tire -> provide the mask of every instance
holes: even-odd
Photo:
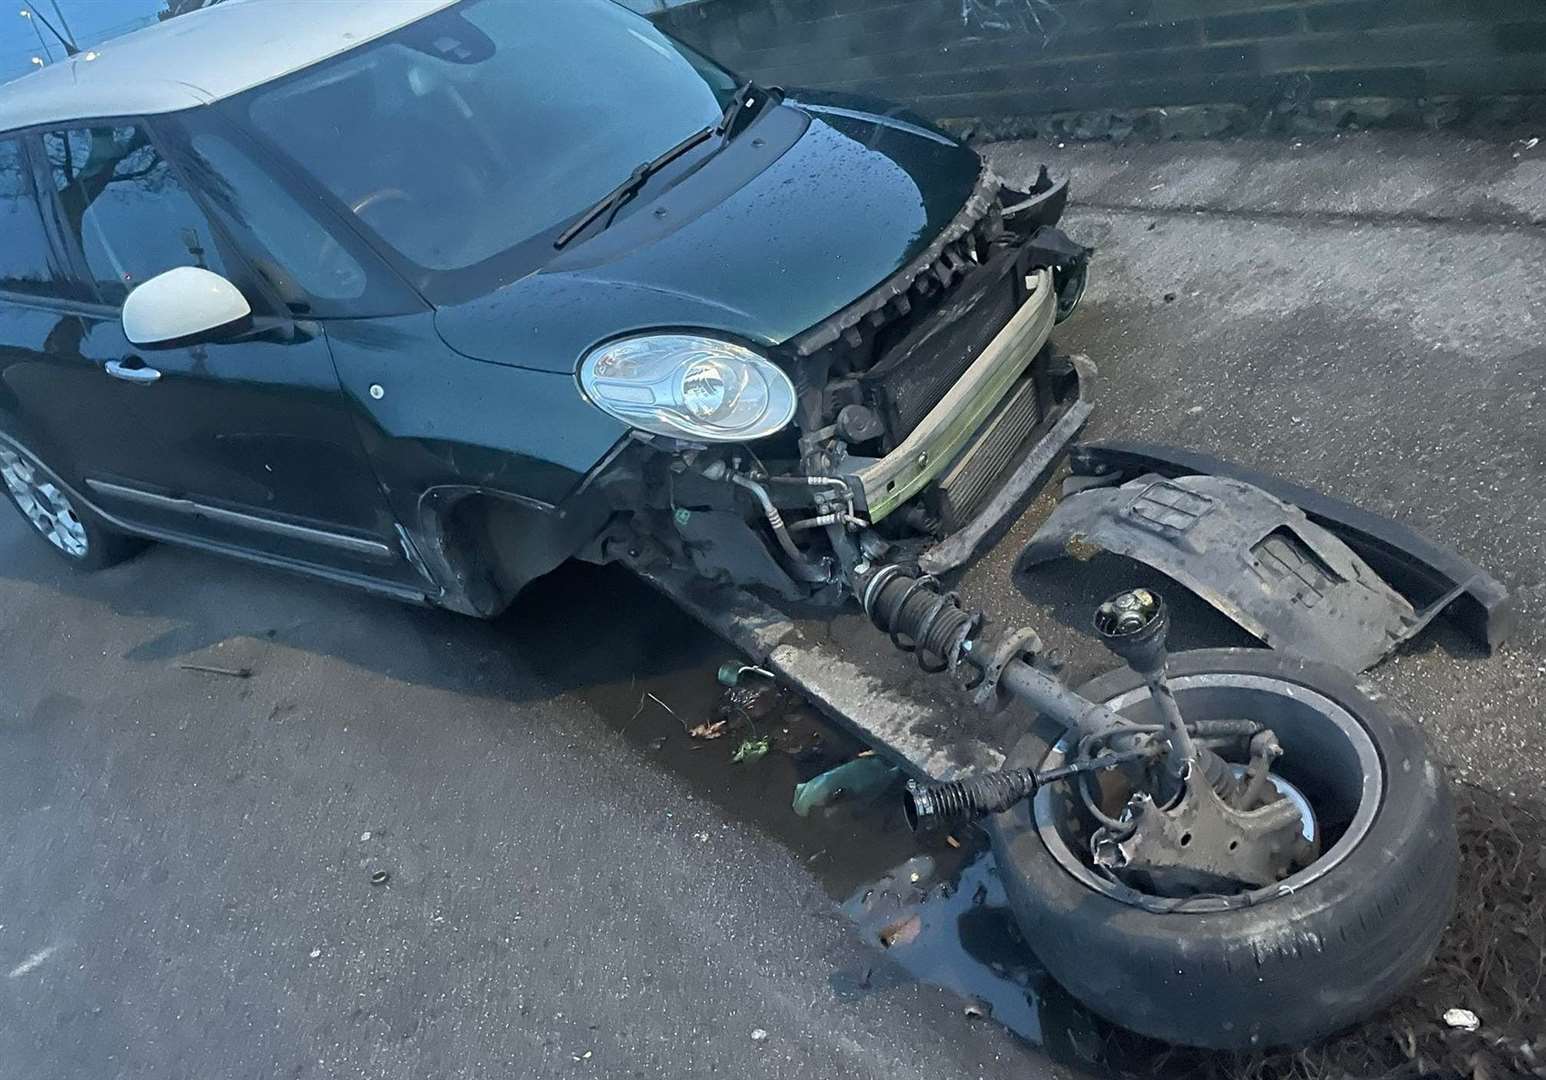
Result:
[[[1454,903],[1459,858],[1453,808],[1445,780],[1431,761],[1422,731],[1379,694],[1339,669],[1263,649],[1219,649],[1178,654],[1171,658],[1171,678],[1184,714],[1189,693],[1183,685],[1275,684],[1306,688],[1344,710],[1365,733],[1377,754],[1384,789],[1377,799],[1361,788],[1356,805],[1373,809],[1362,835],[1351,825],[1338,863],[1335,844],[1316,865],[1330,867],[1286,895],[1273,892],[1252,905],[1217,911],[1154,911],[1120,899],[1059,861],[1026,803],[988,822],[1011,905],[1026,937],[1051,974],[1089,1008],[1122,1027],[1172,1043],[1226,1050],[1306,1045],[1373,1013],[1399,995],[1432,959]],[[1095,701],[1147,699],[1141,678],[1125,667],[1088,683],[1080,692]],[[1008,766],[1040,766],[1060,733],[1038,727],[1011,751]],[[1044,825],[1052,797],[1050,788],[1037,798]],[[1329,775],[1330,766],[1310,759],[1308,772]],[[1293,748],[1279,763],[1286,775]]]
[[[76,569],[87,572],[103,569],[128,559],[148,546],[147,541],[118,532],[77,498],[57,474],[28,452],[8,440],[0,440],[0,490],[17,510],[34,535],[57,556]]]

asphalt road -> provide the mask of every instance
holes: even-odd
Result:
[[[1040,1058],[997,1026],[965,1019],[959,998],[915,981],[856,933],[799,854],[693,788],[677,769],[594,712],[565,686],[643,674],[670,679],[673,665],[697,663],[691,631],[629,590],[614,604],[589,596],[584,619],[564,617],[566,590],[612,588],[616,578],[572,573],[537,595],[539,609],[490,626],[166,548],[90,578],[62,566],[6,510],[0,529],[0,1077],[178,1077],[878,1077],[1049,1076]],[[255,672],[249,680],[188,670],[186,662]]]

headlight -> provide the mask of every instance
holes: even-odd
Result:
[[[595,405],[632,427],[657,434],[708,442],[739,442],[768,436],[787,426],[795,413],[795,395],[792,383],[780,368],[751,350],[731,342],[690,334],[658,334],[622,339],[597,348],[585,357],[580,369],[581,388]]]

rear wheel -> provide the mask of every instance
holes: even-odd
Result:
[[[1431,760],[1421,731],[1378,694],[1338,669],[1267,650],[1234,648],[1172,655],[1170,683],[1187,720],[1252,718],[1271,726],[1286,751],[1273,770],[1307,799],[1322,830],[1321,856],[1280,884],[1232,896],[1204,895],[1179,900],[1147,895],[1093,868],[1088,853],[1089,820],[1065,785],[1053,785],[989,823],[1011,904],[1028,940],[1054,977],[1092,1010],[1129,1029],[1172,1042],[1219,1049],[1301,1045],[1325,1036],[1375,1011],[1399,994],[1431,960],[1453,905],[1458,857],[1453,811],[1446,784]],[[1127,715],[1147,718],[1150,697],[1141,677],[1125,667],[1088,683],[1080,692]],[[1059,732],[1037,728],[1012,750],[1008,765],[1045,768],[1062,762]]]
[[[53,551],[72,565],[83,570],[101,569],[130,557],[145,546],[145,542],[114,531],[97,515],[74,501],[59,478],[34,458],[8,444],[0,443],[0,486],[25,519]]]

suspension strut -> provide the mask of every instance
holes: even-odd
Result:
[[[1020,699],[1066,727],[1084,734],[1102,734],[1131,723],[1105,706],[1083,698],[1033,663],[1042,646],[1034,630],[1024,629],[1001,636],[984,634],[985,622],[982,612],[963,608],[958,594],[944,591],[934,577],[917,573],[899,564],[889,564],[857,577],[855,590],[869,618],[900,650],[916,654],[920,667],[929,672],[950,671],[965,688],[973,691],[975,702],[989,712],[999,711],[1013,699]]]
[[[1087,736],[1106,737],[1138,726],[1104,705],[1084,698],[1035,664],[1041,641],[1033,630],[1023,629],[989,640],[982,611],[964,609],[957,594],[943,590],[937,580],[892,563],[858,577],[856,591],[870,620],[900,649],[914,654],[925,672],[950,672],[973,696],[978,705],[993,713],[1017,699],[1068,729],[1074,743]],[[1208,748],[1195,744],[1177,709],[1166,678],[1165,638],[1169,620],[1161,600],[1144,589],[1109,599],[1096,615],[1097,631],[1109,648],[1144,676],[1159,707],[1170,772],[1179,782],[1196,766],[1222,798],[1235,794],[1236,782],[1227,764]],[[1008,808],[1046,782],[1144,755],[1145,751],[1131,750],[1052,775],[1017,769],[944,784],[909,784],[909,819],[919,826],[931,821],[959,823]]]

